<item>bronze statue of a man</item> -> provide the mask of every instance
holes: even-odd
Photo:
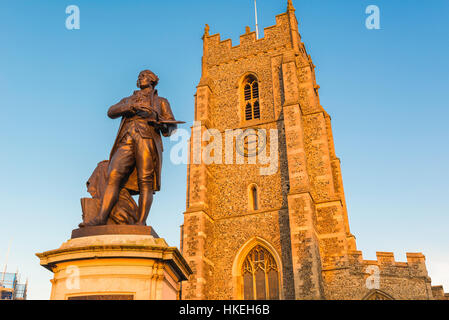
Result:
[[[79,227],[102,225],[106,224],[113,209],[119,199],[120,192],[124,187],[132,195],[139,195],[139,200],[136,225],[145,225],[153,200],[153,194],[160,189],[163,145],[162,143],[161,134],[166,137],[170,136],[177,127],[177,122],[174,117],[169,103],[165,98],[159,97],[155,88],[159,80],[155,74],[147,69],[139,74],[137,84],[140,90],[134,92],[132,96],[123,99],[109,109],[108,115],[112,120],[122,116],[122,119],[117,137],[111,152],[107,174],[107,180],[98,215],[89,221],[84,221]]]

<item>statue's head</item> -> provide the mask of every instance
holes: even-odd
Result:
[[[157,85],[159,81],[159,79],[156,74],[149,70],[145,70],[141,72],[140,71],[137,82],[137,86],[142,89],[146,88],[151,86],[154,89]]]

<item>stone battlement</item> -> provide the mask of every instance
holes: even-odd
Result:
[[[436,300],[449,300],[449,293],[445,293],[443,287],[444,286],[433,286],[431,287],[433,296]]]
[[[204,58],[207,65],[210,66],[220,65],[229,61],[241,59],[260,53],[264,53],[285,47],[292,46],[290,18],[287,12],[276,16],[276,25],[264,28],[264,37],[259,39],[256,38],[256,32],[252,31],[247,27],[246,33],[240,36],[240,44],[233,46],[231,38],[222,41],[219,33],[213,35],[209,35],[207,30],[204,39],[205,53]]]
[[[364,260],[362,251],[351,251],[349,254],[351,262],[366,265],[372,265],[385,266],[387,265],[399,267],[424,266],[425,268],[425,260],[426,262],[425,256],[421,253],[406,253],[407,262],[401,262],[395,261],[394,252],[376,252],[377,260]]]

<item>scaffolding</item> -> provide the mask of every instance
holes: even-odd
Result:
[[[18,273],[14,273],[0,272],[0,300],[26,300],[27,294],[28,280],[24,283],[20,283],[19,275]]]

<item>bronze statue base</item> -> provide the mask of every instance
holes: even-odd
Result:
[[[155,238],[159,238],[159,237],[152,227],[132,225],[104,225],[98,226],[85,227],[73,230],[72,233],[71,239],[93,236],[108,235],[150,235]]]

